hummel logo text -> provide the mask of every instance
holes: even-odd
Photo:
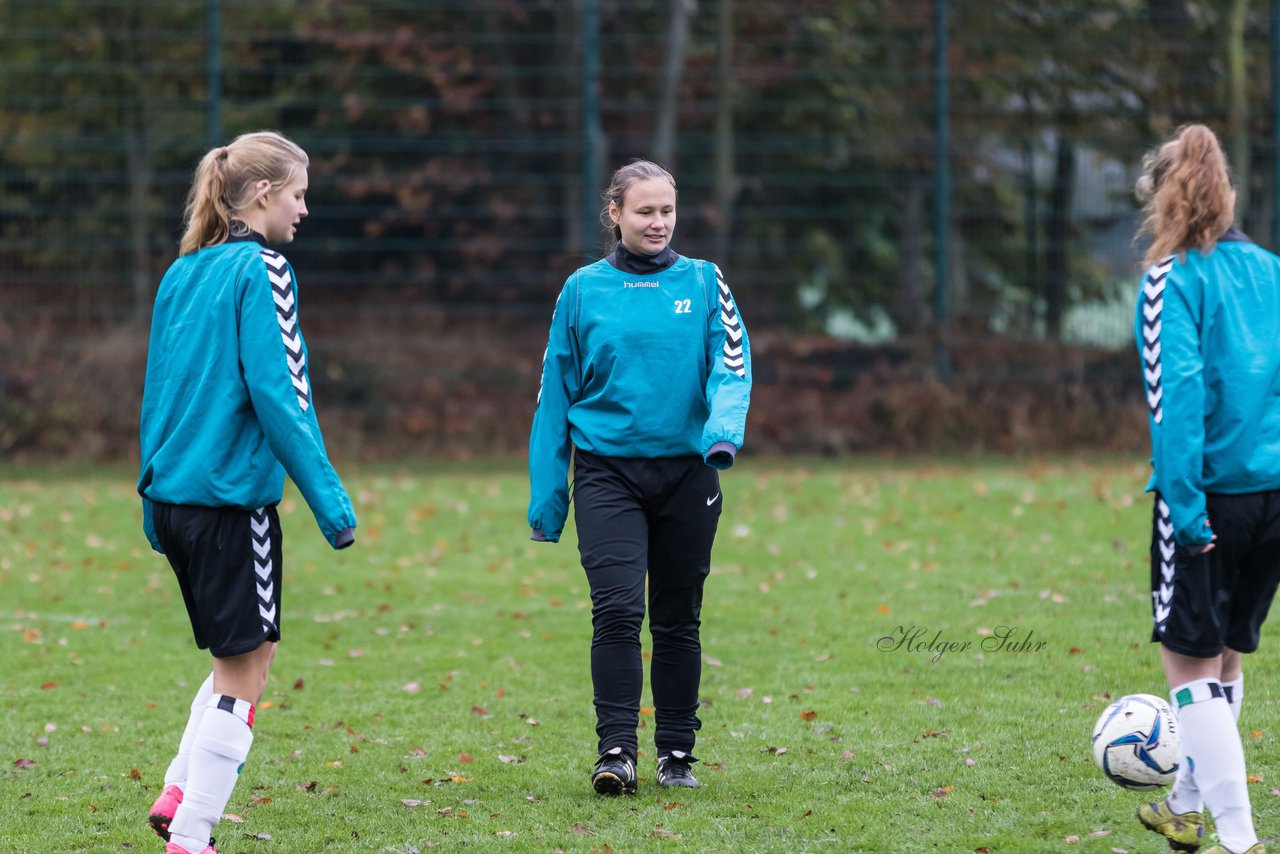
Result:
[[[650,282],[646,281],[624,281],[624,288],[656,288],[660,287],[660,281],[654,281]]]
[[[716,495],[706,500],[706,504],[708,507],[715,503],[720,497],[720,492],[717,492]]]

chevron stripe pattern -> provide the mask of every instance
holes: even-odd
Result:
[[[272,546],[270,532],[270,520],[266,508],[259,508],[250,512],[250,525],[259,613],[264,629],[269,633],[278,629],[276,598],[273,579],[273,571]]]
[[[725,366],[729,371],[745,379],[745,359],[743,349],[743,337],[742,328],[731,293],[719,267],[715,265],[715,272],[717,281],[720,315],[726,334],[723,355]]]
[[[264,248],[261,252],[272,288],[282,340],[286,349],[286,361],[300,408],[305,411],[310,407],[311,399],[306,370],[306,360],[302,339],[298,325],[292,277],[286,259],[280,253]]]
[[[1154,580],[1152,593],[1153,601],[1153,616],[1157,633],[1164,634],[1171,607],[1171,601],[1174,589],[1175,561],[1175,551],[1174,530],[1171,522],[1169,508],[1162,498],[1157,497],[1154,517],[1153,546],[1153,561],[1156,565],[1158,575]]]
[[[1143,283],[1142,318],[1142,351],[1144,375],[1148,403],[1154,423],[1161,424],[1163,415],[1162,404],[1163,391],[1160,336],[1162,323],[1163,300],[1167,275],[1175,257],[1170,256],[1149,269]]]

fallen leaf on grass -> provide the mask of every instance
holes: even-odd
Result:
[[[723,666],[723,662],[720,660],[703,654],[702,657],[702,661],[706,664],[713,667],[719,667]]]
[[[1099,837],[1103,837],[1111,835],[1112,831],[1104,829],[1099,829],[1101,830],[1096,830],[1089,833],[1089,836],[1095,838]]]
[[[55,681],[49,681],[41,684],[40,688],[43,690],[48,690],[53,689],[59,687],[59,683]]]
[[[19,768],[26,768],[36,764],[35,760],[27,758],[19,758],[13,762],[14,767]]]
[[[498,757],[499,761],[504,764],[510,764],[512,763],[519,764],[524,761],[521,757],[499,754]]]
[[[741,688],[736,693],[736,697],[741,698],[747,698],[752,696],[753,692],[752,688]]]
[[[573,823],[571,827],[572,832],[577,834],[593,836],[596,835],[595,832],[577,823]]]
[[[271,841],[272,839],[271,834],[264,832],[260,832],[249,835],[249,838],[255,839],[263,841]]]
[[[673,832],[664,828],[659,827],[652,831],[650,836],[666,839],[678,840],[682,839],[682,835]]]
[[[765,748],[762,752],[769,753],[776,755],[783,755],[788,752],[788,748],[784,747],[776,747],[770,746]]]
[[[227,813],[222,815],[222,819],[233,823],[240,824],[244,823],[245,819],[238,815]]]
[[[132,768],[130,772],[130,777],[136,780],[140,780],[142,775],[138,769]]]
[[[464,764],[469,764],[474,762],[474,757],[470,754],[464,752],[459,754],[457,758],[457,762]]]
[[[929,738],[941,736],[945,736],[948,732],[944,730],[935,731],[933,730],[926,730],[923,734],[923,738]]]
[[[472,714],[485,718],[490,717],[488,710],[486,708],[478,706],[474,706],[470,709]]]
[[[1076,844],[1079,840],[1079,836],[1074,834],[1064,837],[1064,842],[1071,845]]]
[[[663,805],[663,809],[669,811],[685,805],[681,802],[671,802]]]
[[[1248,783],[1259,783],[1263,782],[1263,777],[1260,775],[1249,775],[1245,778]]]
[[[511,838],[516,836],[516,832],[507,830],[498,831],[494,834],[500,838]]]
[[[293,686],[294,691],[298,691],[303,690],[304,686],[304,682],[303,678],[299,677],[295,682]]]
[[[409,682],[402,686],[402,690],[407,693],[415,694],[420,692],[421,688],[421,684],[415,681],[413,682]]]
[[[809,721],[815,720],[818,716],[816,711],[803,711],[799,714],[802,720]]]
[[[428,805],[432,802],[428,800],[410,799],[400,799],[402,804],[407,807],[413,808]]]

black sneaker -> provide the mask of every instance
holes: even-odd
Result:
[[[626,753],[622,747],[615,747],[600,755],[592,775],[592,783],[596,792],[603,795],[635,794],[637,788],[637,776],[635,758]]]
[[[700,782],[692,775],[691,764],[699,760],[683,751],[673,751],[669,754],[660,755],[657,760],[657,783],[664,788],[700,788]]]

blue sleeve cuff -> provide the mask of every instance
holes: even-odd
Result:
[[[333,544],[335,549],[344,549],[350,546],[355,542],[354,529],[349,527],[338,533]]]
[[[730,468],[734,463],[738,449],[732,442],[721,441],[713,444],[703,457],[706,464],[718,470],[724,470]]]
[[[558,542],[559,537],[553,537],[538,529],[532,529],[530,539],[536,542]]]

